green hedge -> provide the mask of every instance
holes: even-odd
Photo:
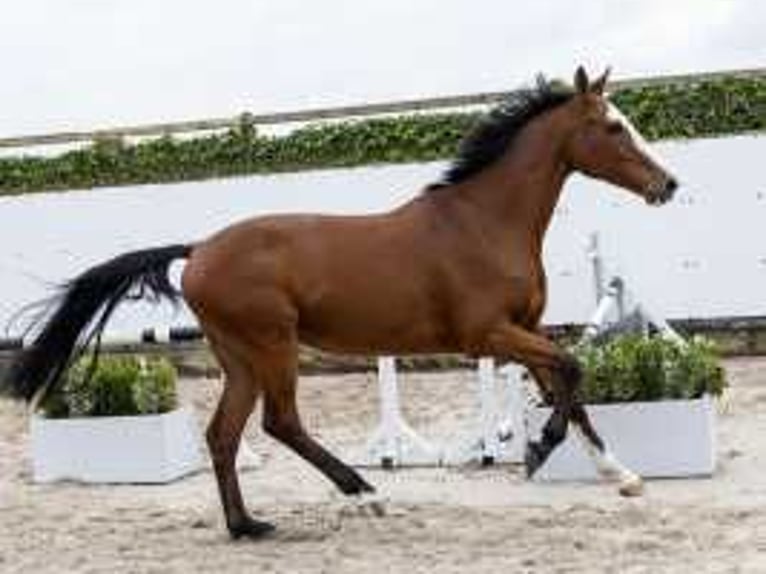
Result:
[[[62,385],[45,397],[42,407],[46,417],[53,418],[93,417],[104,416],[126,416],[169,412],[177,407],[176,382],[176,370],[166,358],[150,358],[128,355],[104,355],[99,358],[96,369],[91,373],[93,356],[83,356],[69,369]]]
[[[421,162],[451,157],[461,137],[476,119],[477,113],[440,113],[403,116],[311,125],[280,137],[259,135],[246,114],[238,127],[225,133],[189,139],[158,138],[129,146],[114,140],[96,142],[93,146],[52,157],[15,157],[0,159],[0,194],[15,194],[54,190],[205,179],[256,173],[267,173],[387,163]],[[692,84],[664,85],[624,89],[615,94],[615,101],[649,139],[701,137],[764,130],[766,126],[766,78],[739,78],[731,77]]]

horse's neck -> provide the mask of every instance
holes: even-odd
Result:
[[[481,220],[481,225],[488,229],[494,226],[499,234],[513,241],[529,241],[536,249],[541,249],[543,240],[569,171],[561,157],[560,149],[555,134],[546,134],[542,129],[526,134],[520,134],[520,138],[502,158],[466,184],[460,193],[479,209],[473,210]]]

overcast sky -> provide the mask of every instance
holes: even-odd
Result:
[[[0,49],[3,79],[0,85],[0,135],[230,115],[246,110],[261,112],[399,98],[507,89],[530,80],[537,71],[569,78],[576,64],[582,62],[597,70],[610,63],[617,77],[766,66],[766,0],[217,0],[3,0],[0,9]]]

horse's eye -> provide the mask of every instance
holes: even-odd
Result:
[[[619,134],[623,132],[625,128],[621,122],[615,121],[616,122],[611,122],[607,124],[606,129],[609,134]]]

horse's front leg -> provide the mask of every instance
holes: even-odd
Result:
[[[508,322],[503,322],[488,332],[481,349],[482,354],[490,355],[502,360],[511,360],[523,364],[532,374],[544,394],[552,398],[553,412],[544,426],[540,441],[528,441],[525,457],[525,463],[528,476],[532,477],[559,444],[565,439],[569,420],[576,424],[575,428],[602,476],[620,481],[620,494],[628,496],[640,495],[643,489],[643,483],[640,477],[622,465],[608,449],[594,428],[584,407],[577,396],[581,378],[581,369],[576,359],[540,333]]]
[[[505,361],[511,360],[523,364],[532,372],[536,370],[545,369],[551,374],[549,380],[539,382],[546,384],[542,390],[553,399],[553,412],[545,424],[539,441],[529,441],[526,448],[525,463],[528,476],[532,476],[548,458],[551,453],[566,437],[568,423],[576,409],[576,391],[580,383],[581,375],[579,364],[575,358],[539,333],[509,322],[504,321],[487,332],[477,350],[477,355],[492,356]]]
[[[574,425],[573,429],[593,461],[600,475],[605,479],[619,483],[619,493],[624,496],[639,496],[643,491],[643,482],[640,476],[623,465],[609,449],[596,431],[584,406],[577,395],[575,395],[569,419]],[[531,368],[530,372],[541,389],[551,388],[553,376],[550,370],[541,368]]]

